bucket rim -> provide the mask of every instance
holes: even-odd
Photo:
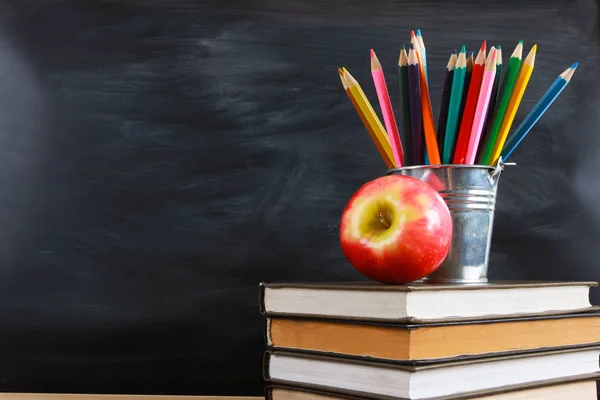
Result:
[[[497,168],[493,166],[474,164],[475,165],[459,164],[437,164],[433,165],[415,165],[388,169],[388,173],[392,173],[392,172],[409,170],[416,169],[450,169],[448,168],[457,169],[482,169],[492,171]]]
[[[486,165],[480,164],[445,164],[423,165],[415,165],[409,166],[399,167],[388,169],[387,175],[396,172],[417,169],[473,169],[493,171],[499,170],[503,170],[505,166],[510,166],[517,165],[514,163],[504,163],[501,158],[495,166]]]

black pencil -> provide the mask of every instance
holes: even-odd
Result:
[[[445,135],[448,112],[454,69],[457,58],[457,51],[453,50],[448,62],[445,74],[443,90],[440,108],[440,112],[438,124],[437,139],[440,153],[440,157],[443,153],[443,144],[445,139]]]
[[[411,124],[410,117],[410,106],[408,82],[408,56],[404,44],[401,49],[398,65],[399,71],[399,85],[401,105],[401,114],[402,124],[401,139],[405,152],[405,166],[413,165],[412,148],[412,142],[410,124]]]
[[[420,73],[417,55],[412,44],[411,45],[408,56],[408,82],[410,105],[410,110],[412,145],[412,161],[413,165],[422,165],[424,156],[423,148],[422,144],[423,140],[422,133],[422,115],[420,95]]]

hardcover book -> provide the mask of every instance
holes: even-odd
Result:
[[[373,282],[357,283],[281,283],[275,284],[261,283],[259,302],[261,312],[267,316],[298,316],[349,320],[396,321],[415,322],[461,320],[559,314],[590,311],[599,308],[590,304],[589,297],[589,287],[597,286],[597,282],[509,282],[499,281],[480,284],[442,285],[413,283],[408,285],[384,285]]]

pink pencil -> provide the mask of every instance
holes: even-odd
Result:
[[[371,58],[371,70],[378,98],[391,146],[396,167],[400,167],[404,166],[404,153],[397,125],[390,100],[383,72],[381,65],[376,56],[374,51],[371,48],[370,52]]]
[[[465,163],[470,165],[474,164],[477,153],[482,131],[485,121],[490,98],[496,73],[496,51],[495,47],[492,47],[486,61],[484,73],[481,85],[474,117],[466,153]]]

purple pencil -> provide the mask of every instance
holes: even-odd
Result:
[[[410,109],[410,116],[412,140],[412,161],[413,165],[423,165],[424,161],[424,153],[422,147],[423,138],[422,135],[422,116],[420,94],[420,73],[417,55],[412,44],[411,44],[408,57],[408,90]]]

